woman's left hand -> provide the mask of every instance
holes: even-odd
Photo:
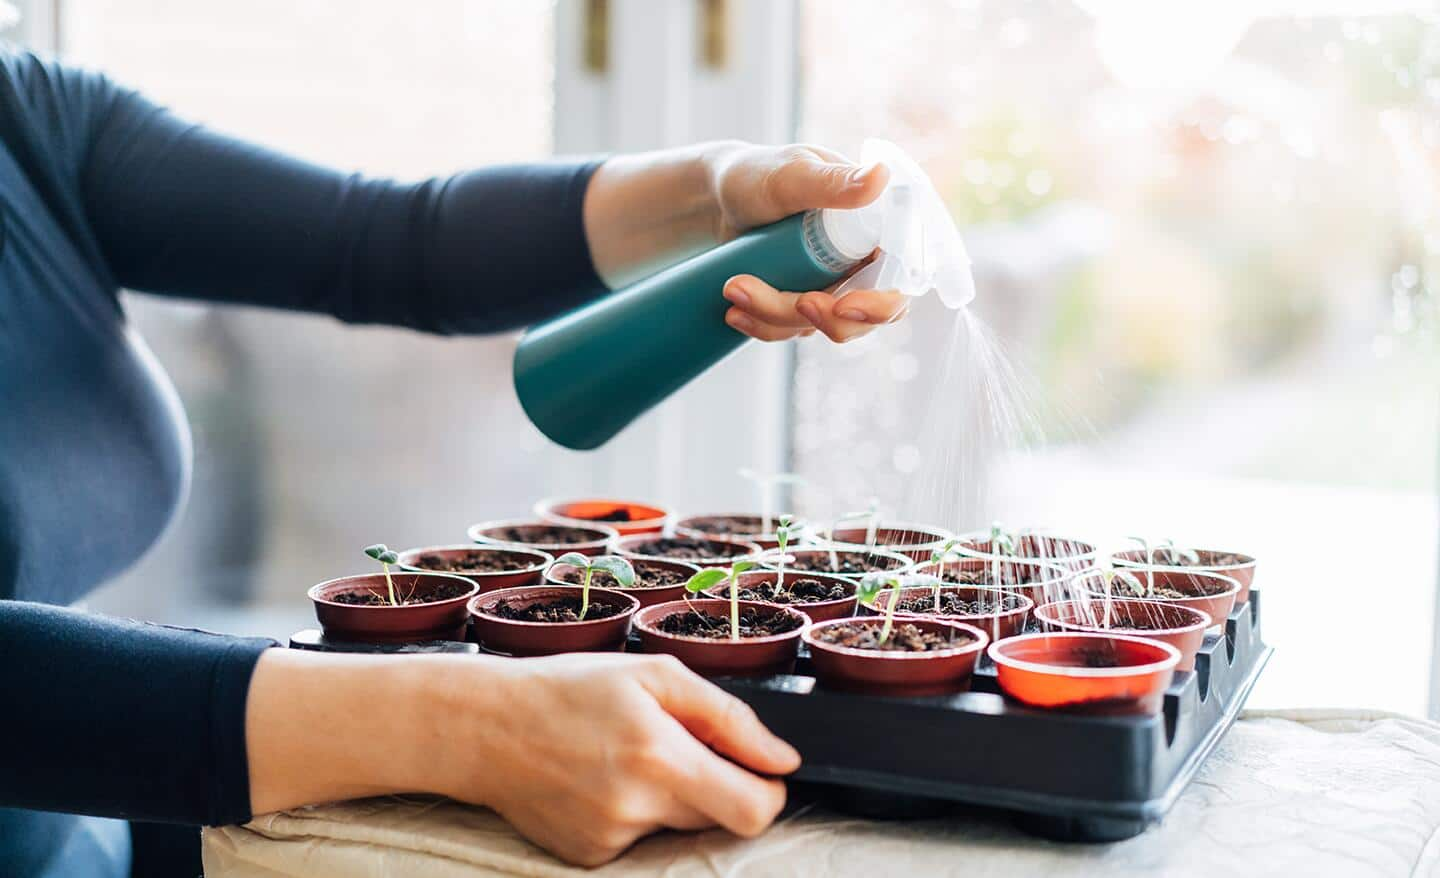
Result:
[[[873,202],[884,189],[890,174],[883,164],[857,165],[837,153],[819,146],[795,145],[780,147],[726,144],[707,152],[706,160],[719,206],[718,239],[725,242],[746,230],[807,210],[819,208],[853,209]],[[856,290],[836,301],[830,291],[779,291],[754,275],[738,275],[727,282],[722,293],[732,306],[726,313],[726,322],[736,330],[760,340],[775,341],[811,335],[818,330],[835,342],[847,342],[904,315],[908,298],[895,291]]]

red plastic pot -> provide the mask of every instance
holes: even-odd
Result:
[[[996,666],[999,686],[1006,695],[1034,707],[1106,714],[1158,714],[1180,658],[1179,650],[1167,643],[1122,635],[1072,632],[1027,634],[992,643],[987,652]],[[1118,663],[1112,667],[1087,667],[1090,656],[1107,656]]]
[[[1092,599],[1088,601],[1072,600],[1046,604],[1034,609],[1035,618],[1048,629],[1100,633],[1116,633],[1165,642],[1176,648],[1182,654],[1176,670],[1189,671],[1194,669],[1196,655],[1203,643],[1206,629],[1212,625],[1210,617],[1202,611],[1171,603],[1133,599],[1110,600]],[[1138,621],[1162,626],[1158,628],[1137,629],[1133,627]]]
[[[634,587],[622,589],[614,586],[606,586],[630,595],[636,598],[642,607],[680,599],[685,596],[685,587],[683,582],[677,585],[654,587]],[[632,564],[638,574],[646,567],[674,570],[682,572],[688,577],[699,571],[699,567],[693,564],[665,559],[635,559]],[[568,582],[561,575],[575,570],[574,566],[557,562],[551,565],[546,572],[546,580],[553,584],[571,587],[578,587],[577,583]]]
[[[643,608],[636,614],[634,625],[639,635],[644,653],[672,654],[688,667],[705,676],[749,676],[788,673],[793,669],[801,634],[811,620],[796,609],[755,602],[740,601],[740,608],[755,611],[785,613],[802,622],[798,628],[782,634],[748,638],[737,641],[683,636],[665,633],[656,627],[666,617],[679,613],[697,612],[728,619],[730,604],[729,600],[697,599],[670,602]]]
[[[526,605],[576,596],[576,588],[572,586],[539,585],[504,589],[480,594],[470,600],[468,608],[476,638],[485,649],[518,657],[551,655],[560,653],[620,651],[624,648],[639,601],[619,590],[590,588],[589,598],[592,605],[601,604],[622,608],[620,613],[601,619],[591,619],[575,622],[537,622],[508,619],[492,614],[501,600]]]
[[[610,540],[619,535],[613,527],[601,524],[567,525],[530,519],[506,519],[477,523],[467,528],[467,536],[476,543],[491,545],[510,546],[517,545],[542,551],[557,557],[567,552],[576,552],[589,556],[602,555]],[[574,542],[543,542],[529,539],[507,540],[499,535],[508,529],[547,528],[570,527],[577,531],[577,537],[584,537]]]
[[[927,652],[910,652],[854,649],[824,642],[816,637],[827,627],[851,624],[880,627],[884,619],[871,618],[839,619],[817,623],[805,631],[801,638],[809,647],[812,667],[821,686],[837,690],[879,695],[920,696],[951,694],[969,689],[975,665],[990,639],[983,631],[970,625],[942,619],[910,618],[899,621],[939,634],[960,630],[974,638],[971,642],[954,648]]]
[[[1074,571],[1081,571],[1095,566],[1098,556],[1096,546],[1091,543],[1067,537],[1045,534],[1025,533],[1020,536],[1017,556],[1026,559],[1052,562]],[[958,554],[989,559],[994,556],[994,549],[987,534],[981,535],[976,534],[960,538],[954,548]]]
[[[1070,597],[1070,582],[1075,572],[1054,563],[1021,559],[995,558],[989,560],[975,557],[951,557],[941,562],[928,562],[917,565],[913,572],[917,574],[938,575],[943,581],[956,582],[961,574],[978,572],[991,575],[998,574],[999,583],[980,583],[1029,597],[1036,606]]]
[[[664,550],[651,545],[667,538],[657,534],[639,534],[618,537],[610,542],[609,552],[630,559],[653,558],[683,561],[701,566],[727,566],[735,560],[752,558],[760,553],[760,547],[755,543],[733,538],[711,537],[692,538],[725,547],[725,553],[697,558],[670,556],[659,553]]]
[[[778,548],[778,540],[774,531],[778,524],[776,518],[771,518],[769,529],[765,528],[761,515],[726,513],[690,516],[680,519],[673,530],[677,536],[696,538],[713,538],[718,537],[736,539],[756,544],[766,551]],[[711,519],[742,520],[746,522],[753,522],[753,526],[743,530],[724,529],[720,530],[713,529],[713,525],[707,526],[706,521]],[[790,545],[794,545],[805,523],[796,518],[791,525]]]
[[[896,619],[935,618],[965,623],[985,631],[991,640],[999,640],[1022,632],[1035,603],[1024,595],[986,586],[942,586],[941,593],[959,593],[961,599],[969,601],[981,600],[996,607],[995,611],[977,614],[927,613],[896,611]],[[872,601],[862,604],[867,610],[878,615],[883,615],[894,595],[894,589],[886,589],[878,594]],[[934,595],[934,588],[918,586],[902,588],[900,596],[901,602],[922,597],[929,599]],[[1014,598],[1022,602],[1019,607],[1010,610],[1000,609],[1005,598]]]
[[[832,575],[809,573],[797,573],[786,570],[785,575],[787,582],[802,578],[819,580],[823,583],[841,586],[846,589],[846,597],[832,600],[774,605],[791,607],[802,612],[814,622],[851,617],[855,614],[857,606],[855,594],[857,586],[854,580]],[[740,589],[756,589],[774,584],[779,574],[773,571],[758,570],[739,574]],[[704,592],[708,597],[728,601],[728,580]]]
[[[1195,550],[1201,563],[1198,565],[1175,568],[1188,571],[1215,573],[1235,579],[1240,585],[1240,590],[1237,595],[1236,604],[1243,605],[1247,603],[1255,572],[1256,560],[1253,556],[1215,550]],[[1149,566],[1144,550],[1114,552],[1111,556],[1114,566],[1129,568]],[[1220,563],[1219,558],[1232,555],[1239,559],[1237,563]]]
[[[954,536],[950,531],[929,525],[904,522],[885,522],[876,528],[873,542],[868,541],[869,533],[865,525],[846,526],[836,529],[827,543],[854,551],[873,549],[903,554],[915,562],[928,561],[934,552],[944,546]]]
[[[1188,597],[1174,598],[1148,594],[1132,594],[1119,579],[1113,581],[1108,594],[1101,570],[1091,570],[1077,575],[1074,581],[1078,596],[1086,595],[1103,599],[1107,597],[1112,599],[1137,597],[1191,608],[1205,613],[1212,620],[1212,627],[1223,625],[1236,604],[1240,586],[1239,581],[1214,573],[1197,572],[1184,568],[1159,568],[1134,567],[1125,569],[1148,588],[1148,577],[1153,573],[1155,588],[1169,587],[1185,593]]]
[[[396,606],[344,604],[333,599],[344,593],[388,594],[386,577],[381,573],[347,576],[320,583],[308,589],[308,596],[313,602],[317,618],[327,638],[341,641],[371,643],[401,643],[434,640],[465,640],[466,604],[478,592],[478,586],[466,577],[445,573],[416,573],[395,571],[391,575],[396,588],[402,595],[425,587],[425,583],[460,581],[467,587],[463,594],[429,603]]]
[[[885,551],[855,551],[836,548],[835,553],[842,562],[849,560],[864,565],[867,569],[861,572],[849,573],[828,569],[816,571],[793,569],[794,560],[805,559],[818,559],[822,565],[829,565],[830,549],[808,547],[794,550],[787,549],[785,554],[793,560],[784,562],[787,576],[792,572],[803,575],[813,572],[825,573],[857,581],[872,570],[890,571],[898,573],[909,571],[913,566],[913,560],[906,555]],[[776,552],[760,556],[756,559],[761,567],[768,570],[775,570],[777,566]]]
[[[614,528],[621,535],[662,532],[670,515],[663,507],[650,504],[619,500],[587,499],[559,500],[550,499],[539,501],[534,508],[535,514],[544,521],[576,526],[599,524]],[[616,518],[617,513],[627,518]]]
[[[400,553],[398,567],[405,571],[425,572],[429,569],[418,565],[421,556],[433,554],[450,560],[474,552],[492,553],[513,561],[513,569],[489,572],[474,572],[465,570],[437,571],[455,573],[475,582],[482,593],[504,588],[508,588],[541,583],[544,571],[554,560],[549,554],[542,551],[516,546],[489,546],[472,544],[412,548]]]

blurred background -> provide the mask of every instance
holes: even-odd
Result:
[[[13,37],[131,84],[193,119],[320,162],[403,179],[562,154],[644,149],[719,137],[815,141],[855,154],[866,136],[891,138],[922,162],[946,197],[967,239],[980,293],[972,309],[1007,358],[1004,416],[997,430],[990,373],[966,372],[975,344],[933,297],[916,302],[911,319],[844,348],[817,342],[746,350],[595,454],[554,449],[523,419],[508,383],[513,338],[442,340],[312,318],[127,298],[128,310],[176,381],[196,434],[196,472],[187,513],[162,545],[91,605],[126,615],[281,637],[310,623],[306,586],[365,566],[358,546],[459,542],[470,522],[525,513],[540,496],[605,492],[701,513],[756,506],[736,467],[793,468],[809,480],[793,502],[819,518],[876,497],[890,514],[967,530],[1001,519],[1118,544],[1131,533],[1259,555],[1267,637],[1279,650],[1252,703],[1267,706],[1360,706],[1420,713],[1434,708],[1437,411],[1436,286],[1440,281],[1440,23],[1432,3],[1328,0],[1162,4],[1116,0],[425,0],[407,5],[371,0],[30,0]],[[446,412],[443,422],[423,422],[415,410]]]

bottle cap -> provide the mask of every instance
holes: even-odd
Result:
[[[854,210],[828,209],[821,212],[824,231],[834,246],[851,259],[863,259],[878,250],[875,259],[842,282],[834,294],[837,298],[857,289],[895,290],[913,297],[934,290],[948,307],[960,308],[976,296],[968,254],[948,209],[923,169],[891,141],[868,138],[861,149],[863,163],[883,162],[890,171],[890,180],[884,192],[871,204]]]

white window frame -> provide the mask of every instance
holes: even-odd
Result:
[[[792,140],[795,127],[797,12],[794,0],[726,0],[727,29],[725,65],[707,68],[700,53],[701,0],[609,0],[606,66],[602,72],[586,69],[585,57],[586,0],[559,0],[556,16],[555,149],[558,154],[629,152],[728,138],[774,143]],[[763,471],[785,470],[788,460],[788,406],[793,347],[754,343],[666,401],[599,451],[565,456],[566,481],[599,493],[657,499],[673,508],[693,512],[745,511],[756,505],[752,490],[735,475],[744,465]]]

